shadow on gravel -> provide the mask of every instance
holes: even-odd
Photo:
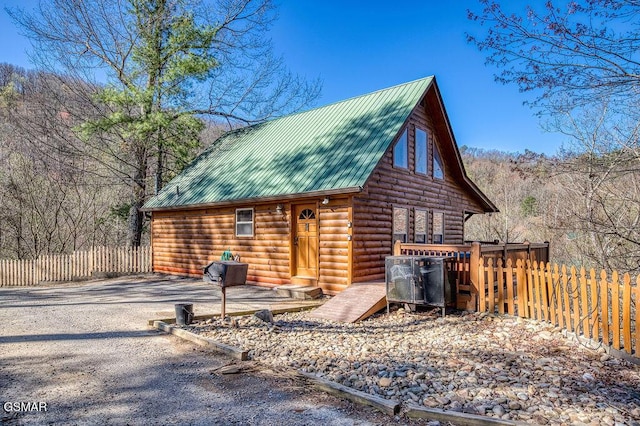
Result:
[[[199,304],[219,302],[220,290],[192,279],[168,279],[150,276],[27,288],[0,288],[0,321],[10,325],[0,332],[0,401],[42,401],[48,404],[48,412],[29,412],[0,416],[3,424],[114,424],[148,425],[152,424],[227,425],[262,425],[355,424],[352,420],[336,423],[335,418],[346,419],[346,413],[337,413],[336,408],[345,403],[315,395],[311,399],[302,385],[280,373],[263,373],[247,362],[241,374],[225,375],[217,373],[218,368],[235,361],[146,328],[147,313],[173,309],[173,303],[187,301]],[[273,303],[279,299],[269,289],[231,288],[228,297]],[[76,310],[66,305],[87,305]],[[69,316],[70,310],[78,314]]]
[[[2,299],[0,306],[5,308],[100,305],[113,305],[197,302],[201,304],[205,303],[218,303],[221,299],[221,292],[218,287],[190,278],[183,278],[179,277],[170,279],[151,276],[138,278],[134,277],[97,282],[90,282],[68,283],[61,285],[52,285],[36,287],[20,287],[0,288],[0,295]],[[227,290],[227,299],[230,303],[235,298],[241,298],[244,303],[263,303],[268,304],[291,299],[278,296],[270,289],[248,286],[246,287],[234,287]]]
[[[55,341],[66,340],[88,340],[99,339],[148,337],[155,336],[156,333],[148,331],[122,331],[120,332],[109,332],[87,333],[69,334],[71,333],[44,334],[7,336],[0,336],[0,344],[10,343],[29,342]]]
[[[30,357],[26,359],[6,358],[2,360],[12,368],[0,367],[0,380],[3,386],[2,401],[45,401],[48,406],[47,412],[31,412],[19,413],[10,419],[3,419],[3,424],[82,424],[207,424],[206,419],[214,416],[218,412],[211,409],[212,404],[222,407],[230,403],[229,397],[222,394],[203,392],[194,387],[198,374],[208,376],[203,362],[186,362],[182,354],[167,358],[148,367],[136,368],[111,360],[70,353],[59,356]]]
[[[223,375],[216,373],[216,369],[232,361],[226,358],[220,358],[209,352],[178,342],[178,353],[166,354],[160,358],[153,357],[153,362],[140,363],[134,368],[122,364],[122,360],[102,359],[68,352],[57,356],[40,356],[25,358],[6,357],[2,359],[5,366],[0,368],[0,380],[3,386],[3,399],[13,401],[34,400],[47,402],[49,411],[24,413],[2,419],[3,425],[22,424],[108,424],[155,425],[174,424],[205,425],[266,425],[353,424],[353,422],[335,423],[336,415],[344,418],[345,413],[338,413],[337,407],[344,403],[317,396],[312,401],[305,397],[308,391],[301,382],[273,373],[264,373],[250,368],[241,374]],[[149,355],[140,354],[144,359]]]

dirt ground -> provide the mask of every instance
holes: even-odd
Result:
[[[206,313],[207,307],[219,303],[210,286],[197,281],[168,277],[144,276],[127,278],[26,288],[0,288],[0,384],[1,422],[8,425],[35,424],[163,425],[174,424],[205,425],[353,425],[426,424],[426,421],[411,421],[403,417],[392,418],[376,411],[311,389],[291,372],[269,370],[249,361],[241,363],[243,373],[223,376],[217,369],[235,360],[147,328],[147,319],[174,317],[174,303],[193,302],[197,313]],[[46,411],[16,411],[19,403],[37,402],[21,408],[46,407]],[[259,301],[262,293],[248,296]]]

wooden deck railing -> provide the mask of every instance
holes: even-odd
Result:
[[[456,301],[458,309],[477,310],[478,281],[479,283],[478,268],[471,268],[470,265],[477,265],[481,257],[494,259],[494,262],[501,258],[504,263],[510,259],[513,263],[519,259],[542,262],[549,262],[549,243],[525,243],[473,242],[468,244],[454,245],[430,244],[410,244],[397,241],[394,245],[394,255],[437,256],[456,257]]]
[[[547,322],[626,355],[632,355],[640,363],[640,316],[637,311],[640,306],[640,275],[633,281],[629,274],[620,275],[616,271],[609,275],[604,270],[597,274],[594,268],[587,272],[584,268],[579,269],[556,264],[518,261],[514,263],[510,259],[504,264],[500,258],[496,263],[491,259],[481,259],[478,264],[480,287],[478,311],[484,312],[515,315]]]
[[[34,260],[18,260],[0,259],[0,287],[7,286],[28,286],[37,285],[42,282],[57,282],[87,279],[92,277],[96,273],[142,273],[151,272],[151,248],[147,247],[97,247],[84,251],[76,251],[69,254],[49,255],[41,256]]]

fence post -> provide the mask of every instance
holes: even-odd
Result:
[[[613,348],[617,350],[621,350],[620,339],[620,312],[619,289],[620,285],[618,272],[614,270],[612,274],[611,301],[612,316],[613,338]]]
[[[516,260],[516,274],[518,307],[518,315],[522,318],[528,318],[528,306],[527,287],[525,279],[525,262],[521,259]]]
[[[623,310],[622,333],[623,347],[624,351],[631,355],[632,354],[631,311],[631,278],[628,272],[623,275]],[[636,315],[638,315],[637,310],[637,303],[636,306]]]
[[[514,294],[514,262],[509,258],[506,263],[505,272],[505,280],[507,304],[508,314],[513,316],[515,312],[514,303],[515,305]]]
[[[479,289],[478,296],[478,312],[487,312],[487,306],[485,280],[484,259],[480,259],[475,265],[472,269],[475,270],[477,280],[477,288]]]
[[[469,263],[470,267],[469,274],[471,299],[470,303],[477,306],[478,301],[479,289],[479,281],[481,250],[481,244],[478,242],[472,242],[471,246]]]
[[[635,304],[636,308],[635,313],[635,351],[636,357],[640,357],[640,275],[638,275],[636,279],[635,294],[636,295],[635,300]]]
[[[504,266],[508,257],[508,243],[505,241],[503,245],[503,249],[502,260]]]
[[[504,261],[498,258],[496,267],[497,273],[496,279],[497,287],[497,294],[498,314],[504,314],[505,310],[504,311],[505,299],[505,290],[504,286],[505,282],[504,277],[505,269],[504,265]]]
[[[94,269],[94,265],[95,247],[92,246],[88,251],[88,264],[87,268],[89,277],[92,277]]]
[[[393,253],[394,256],[400,256],[402,251],[401,247],[401,243],[402,244],[400,240],[396,240],[394,244]]]
[[[546,244],[546,258],[545,262],[550,262],[550,242],[548,241],[543,242]]]
[[[599,296],[597,283],[596,272],[594,268],[590,269],[589,285],[591,293],[590,297],[591,301],[592,322],[591,326],[592,328],[591,333],[592,339],[597,341],[599,338],[599,333],[601,329],[601,319],[603,308],[598,302]]]

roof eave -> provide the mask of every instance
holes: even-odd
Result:
[[[362,192],[363,186],[357,186],[355,187],[342,188],[326,190],[314,191],[303,193],[287,194],[265,197],[261,197],[249,198],[207,203],[170,206],[165,206],[144,208],[140,209],[145,212],[167,211],[188,210],[225,207],[244,204],[270,203],[277,202],[291,201],[303,198],[309,198],[340,195],[345,194],[352,194]]]

